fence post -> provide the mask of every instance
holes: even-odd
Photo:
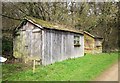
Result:
[[[33,73],[35,73],[35,60],[33,60]]]

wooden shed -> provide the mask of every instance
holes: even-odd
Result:
[[[76,30],[58,26],[36,18],[30,17],[26,17],[21,23],[19,27],[16,28],[16,35],[14,39],[14,56],[17,58],[21,58],[25,61],[27,62],[30,59],[40,59],[42,65],[45,65],[60,61],[70,58],[73,58],[80,57],[84,56],[84,36],[82,32],[76,31]]]
[[[101,37],[95,36],[85,31],[84,32],[84,49],[85,53],[93,53],[91,54],[98,53],[102,53],[102,42],[103,38]]]

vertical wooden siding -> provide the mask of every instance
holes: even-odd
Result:
[[[39,32],[37,32],[33,33],[33,30],[38,27],[35,26],[28,22],[28,23],[20,28],[25,30],[23,31],[20,30],[20,36],[16,37],[14,44],[15,44],[14,47],[15,51],[14,49],[14,54],[15,56],[20,55],[20,57],[27,59],[30,57],[33,58],[42,58],[42,64],[45,65],[53,63],[64,60],[70,58],[80,57],[84,55],[84,36],[80,34],[76,34],[80,36],[80,40],[81,46],[79,47],[74,47],[74,35],[77,35],[74,33],[69,32],[54,30],[45,30],[47,29],[42,30]]]
[[[44,50],[44,54],[41,56],[43,57],[42,60],[42,64],[45,65],[50,64],[55,62],[64,60],[70,58],[79,57],[84,55],[84,40],[83,35],[79,35],[81,38],[80,37],[81,41],[80,39],[81,43],[81,46],[79,47],[74,47],[74,37],[75,33],[66,32],[54,30],[44,30],[44,38],[43,36],[44,42],[44,46],[43,44],[44,48],[43,46]]]
[[[39,29],[40,28],[36,27],[30,23],[28,21],[27,24],[21,27],[18,33],[21,35],[17,36],[16,37],[14,40],[14,52],[13,52],[15,57],[17,58],[21,58],[28,61],[30,59],[34,59],[39,58],[40,60],[42,53],[41,47],[42,49],[41,44],[41,30],[38,32],[33,32],[33,30],[37,29],[35,28]]]

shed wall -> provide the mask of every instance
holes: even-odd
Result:
[[[18,32],[19,34],[19,35],[15,37],[14,42],[13,54],[16,58],[20,58],[24,60],[25,60],[25,62],[29,60],[30,59],[40,59],[42,54],[42,50],[40,49],[42,49],[41,44],[42,43],[41,39],[41,35],[42,31],[37,27],[28,22],[27,21],[26,25],[24,25],[20,28]],[[37,32],[33,31],[35,30],[38,29],[40,30]]]
[[[95,41],[93,37],[89,36],[89,35],[84,33],[84,39],[85,43],[84,44],[85,48],[83,49],[85,49],[85,53],[94,53],[94,49]]]
[[[95,39],[95,44],[94,49],[94,53],[102,53],[102,39]]]
[[[41,30],[41,28],[39,32],[34,32],[34,30],[39,29],[39,28],[28,22],[27,23],[27,24],[22,26],[19,31],[20,31],[20,36],[16,37],[14,43],[14,56],[16,56],[18,58],[22,58],[27,59],[31,58],[35,59],[37,58],[42,59],[42,64],[45,65],[53,63],[64,60],[70,58],[72,58],[84,56],[84,36],[81,34],[74,33],[65,31],[61,31],[55,30],[45,29]],[[79,47],[74,47],[74,35],[79,35],[80,37],[80,42],[81,46]]]
[[[79,33],[81,46],[79,47],[74,47],[74,37],[75,33],[66,32],[62,31],[52,30],[44,30],[43,40],[44,44],[43,46],[44,50],[43,48],[44,51],[42,55],[42,64],[45,65],[50,64],[55,62],[64,60],[70,58],[80,57],[84,55],[84,40],[83,35],[80,35]]]

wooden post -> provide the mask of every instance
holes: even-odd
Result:
[[[35,73],[35,60],[33,60],[33,73]]]

